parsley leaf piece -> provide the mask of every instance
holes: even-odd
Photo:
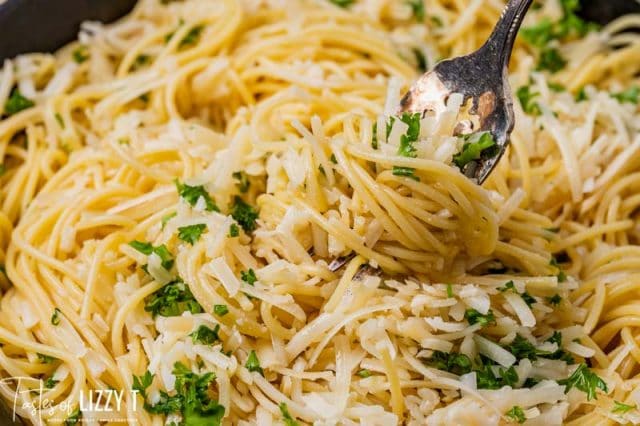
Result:
[[[555,92],[557,92],[557,93],[566,91],[566,87],[561,84],[557,83],[549,82],[547,84],[549,88],[550,89]]]
[[[427,71],[428,67],[427,60],[423,52],[418,48],[413,48],[412,51],[415,57],[416,63],[416,65],[419,71],[423,72],[423,73]]]
[[[548,18],[544,18],[535,25],[530,27],[522,28],[520,34],[526,42],[533,46],[541,48],[547,45],[552,39],[556,38],[553,28],[553,23]]]
[[[234,199],[234,204],[232,208],[231,215],[242,228],[248,233],[252,232],[256,227],[256,220],[258,217],[258,212],[251,206],[242,200],[240,197],[236,196]]]
[[[159,315],[165,317],[178,316],[187,311],[194,313],[202,313],[203,309],[194,297],[189,288],[182,280],[176,280],[167,284],[149,296],[145,300],[145,311],[150,312],[154,318]]]
[[[236,184],[241,193],[246,193],[248,190],[250,186],[250,182],[247,175],[243,172],[241,171],[237,171],[233,173],[232,172],[232,177],[238,181]]]
[[[84,45],[82,45],[73,50],[72,55],[73,59],[76,63],[80,64],[84,62],[89,59],[88,47]]]
[[[346,8],[350,6],[354,1],[355,0],[328,0],[332,3],[337,6],[342,8]]]
[[[446,285],[446,289],[447,297],[449,298],[453,298],[454,296],[452,285],[450,283]]]
[[[129,243],[130,246],[140,252],[148,256],[154,253],[159,256],[161,260],[161,264],[166,270],[170,270],[174,263],[173,257],[168,249],[164,244],[156,247],[149,243],[134,240]]]
[[[419,181],[420,180],[418,176],[415,176],[415,168],[407,167],[393,166],[392,170],[392,174],[396,176],[401,176],[410,178],[414,180]]]
[[[400,120],[409,126],[405,134],[401,136],[398,151],[398,155],[406,157],[416,157],[416,149],[413,144],[418,140],[420,132],[420,113],[411,114],[409,113],[403,113]]]
[[[449,353],[436,350],[433,353],[431,357],[422,360],[425,365],[445,371],[453,373],[458,375],[462,375],[471,372],[472,368],[472,363],[468,356],[463,354]]]
[[[191,337],[194,344],[212,345],[215,342],[221,340],[218,334],[220,328],[220,324],[216,324],[213,330],[205,325],[201,325],[193,332],[189,336]]]
[[[488,389],[492,390],[499,389],[504,386],[514,386],[519,379],[518,375],[513,366],[508,369],[505,369],[501,367],[498,367],[499,378],[494,373],[494,367],[485,363],[481,368],[474,370],[476,374],[476,384],[478,389]]]
[[[496,146],[496,143],[489,132],[482,132],[464,136],[465,141],[461,151],[453,156],[453,162],[462,170],[466,165],[472,161],[479,160],[484,153],[492,154],[493,149],[492,148]]]
[[[508,345],[504,348],[510,352],[518,359],[522,359],[526,358],[533,361],[537,359],[540,356],[550,355],[550,353],[536,349],[534,345],[525,338],[520,335],[521,334],[516,334],[514,340]]]
[[[540,115],[541,111],[539,105],[534,100],[540,93],[531,91],[531,87],[528,85],[520,87],[517,91],[516,95],[521,105],[523,110],[526,114],[533,115]]]
[[[370,370],[366,369],[360,369],[357,373],[356,371],[356,375],[362,378],[367,378],[372,376],[372,374]]]
[[[372,149],[377,150],[378,148],[377,128],[377,122],[374,122],[372,126],[372,141],[371,143]]]
[[[627,103],[638,104],[640,97],[640,86],[634,86],[624,91],[610,95],[621,103]]]
[[[233,238],[234,237],[238,237],[239,235],[239,228],[237,224],[233,223],[230,226],[228,236]]]
[[[7,116],[11,116],[19,112],[32,107],[36,104],[33,101],[23,96],[20,92],[18,88],[14,88],[12,91],[10,96],[6,102],[4,107],[4,111]]]
[[[205,27],[203,25],[199,25],[192,28],[188,32],[179,43],[178,48],[183,48],[189,46],[194,45],[200,40],[200,36]]]
[[[565,67],[567,63],[566,59],[563,57],[557,48],[546,48],[541,51],[536,69],[539,71],[543,70],[547,70],[552,73],[556,73]]]
[[[146,54],[139,54],[135,59],[132,65],[131,66],[131,71],[135,71],[139,69],[148,64],[151,60],[151,56]]]
[[[289,412],[286,404],[284,403],[280,403],[279,406],[280,411],[282,415],[283,421],[286,426],[299,426],[299,423],[293,418]]]
[[[51,317],[51,324],[55,326],[59,325],[61,321],[60,315],[61,313],[61,311],[56,307]]]
[[[559,265],[557,260],[553,255],[549,263],[552,266],[556,267],[558,270],[557,278],[559,283],[565,282],[567,278],[566,275]]]
[[[41,353],[37,353],[38,361],[43,364],[49,364],[57,360],[57,358],[47,355]]]
[[[547,299],[550,304],[554,306],[558,306],[561,302],[562,299],[560,295],[558,294],[553,295],[555,296],[550,297]]]
[[[569,392],[574,387],[582,391],[587,394],[587,400],[597,399],[596,389],[600,389],[606,393],[608,390],[607,383],[589,369],[586,364],[582,363],[578,367],[567,379],[559,380],[558,384],[566,386],[565,393]]]
[[[581,87],[578,91],[574,97],[574,99],[576,102],[580,102],[585,101],[589,99],[584,87]]]
[[[169,221],[175,217],[176,217],[177,213],[178,212],[174,212],[166,215],[161,218],[162,229],[164,229],[164,228]]]
[[[614,400],[614,407],[611,411],[612,413],[617,414],[625,414],[630,411],[633,410],[637,409],[637,405],[635,404],[631,405],[622,403]]]
[[[201,196],[204,200],[206,205],[205,211],[214,211],[219,212],[219,209],[209,194],[202,185],[194,186],[187,185],[182,183],[177,179],[175,182],[179,196],[185,200],[189,204],[193,207],[195,206],[200,198]]]
[[[73,411],[65,421],[65,426],[69,426],[78,424],[80,420],[81,416],[81,412],[79,408],[79,407]]]
[[[50,377],[45,380],[43,385],[45,389],[52,389],[59,382],[58,380],[54,380],[53,377]]]
[[[486,315],[481,314],[480,312],[472,308],[470,308],[465,311],[464,317],[469,323],[471,325],[478,323],[483,327],[492,324],[496,323],[494,315],[492,311],[493,310],[489,310]]]
[[[193,245],[199,240],[203,232],[207,230],[206,224],[196,224],[178,228],[178,238],[181,240]]]
[[[225,316],[229,311],[227,305],[223,304],[215,304],[213,309],[215,314],[222,317],[223,316]]]
[[[500,292],[504,292],[508,290],[512,290],[512,291],[517,293],[514,283],[511,279],[510,281],[506,282],[504,286],[502,287],[498,287],[498,289]]]
[[[264,376],[264,372],[260,365],[260,363],[256,353],[253,349],[251,351],[248,358],[247,359],[245,366],[250,372],[257,372]]]
[[[247,283],[248,284],[253,286],[256,281],[257,281],[257,277],[254,270],[251,267],[249,270],[245,271],[241,271],[241,280]]]
[[[145,400],[147,396],[146,391],[148,387],[152,384],[154,377],[155,376],[148,371],[146,371],[144,375],[138,376],[133,375],[133,379],[132,390],[137,391]]]
[[[523,423],[527,420],[526,419],[523,409],[519,406],[514,406],[504,415],[512,422]]]
[[[410,7],[411,7],[413,14],[418,21],[423,21],[425,17],[425,12],[424,1],[422,0],[406,0]]]

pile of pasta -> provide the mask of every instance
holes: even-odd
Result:
[[[516,122],[509,149],[482,187],[460,173],[458,156],[468,147],[455,130],[462,97],[452,96],[441,116],[395,115],[399,97],[423,71],[442,58],[469,53],[486,39],[503,7],[502,1],[141,0],[132,12],[113,25],[85,22],[77,40],[54,54],[27,54],[5,62],[0,75],[0,338],[0,393],[19,415],[34,423],[224,424],[417,425],[525,423],[529,425],[638,423],[639,322],[640,256],[637,221],[640,162],[640,36],[627,30],[640,26],[640,16],[625,16],[600,29],[575,17],[576,2],[550,0],[537,4],[527,18],[510,66]],[[126,390],[123,401],[100,410],[90,403],[97,390]]]

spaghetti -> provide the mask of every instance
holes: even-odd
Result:
[[[425,67],[442,57],[466,54],[484,41],[503,6],[501,1],[459,0],[397,1],[141,0],[132,13],[113,25],[84,23],[78,41],[54,54],[27,54],[5,63],[0,76],[0,253],[2,297],[0,304],[0,393],[32,424],[74,422],[148,424],[431,424],[609,424],[640,421],[637,373],[640,368],[638,286],[640,274],[637,221],[640,136],[639,88],[640,36],[626,30],[640,25],[640,16],[626,16],[598,30],[575,16],[574,2],[549,0],[531,13],[514,51],[510,77],[515,96],[516,125],[509,150],[482,188],[463,176],[458,167],[469,140],[455,133],[461,99],[453,96],[441,117],[391,116],[400,95]],[[122,403],[96,409],[95,391],[126,390]]]

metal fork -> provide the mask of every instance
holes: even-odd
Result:
[[[463,104],[472,99],[470,114],[479,118],[479,129],[468,128],[467,131],[486,131],[491,133],[498,149],[496,155],[469,162],[461,170],[467,177],[476,179],[478,183],[482,183],[493,169],[504,152],[509,142],[509,136],[514,126],[513,102],[507,76],[507,69],[515,38],[525,15],[533,0],[509,0],[491,35],[481,48],[468,55],[442,61],[431,70],[420,77],[400,101],[399,112],[422,113],[434,113],[438,115],[446,109],[446,102],[451,94],[458,93],[464,96]]]

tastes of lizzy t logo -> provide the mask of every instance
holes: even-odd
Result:
[[[15,390],[12,409],[14,422],[19,414],[25,415],[37,421],[37,425],[44,425],[46,420],[50,422],[60,422],[69,421],[78,423],[86,420],[97,421],[122,422],[131,422],[136,420],[120,417],[125,409],[124,404],[126,400],[125,390],[118,391],[113,389],[80,391],[80,397],[77,403],[65,400],[57,404],[54,400],[43,397],[50,389],[46,387],[43,380],[30,377],[11,377],[0,380],[0,384],[15,386]],[[130,398],[133,412],[137,411],[137,390],[132,390]]]

